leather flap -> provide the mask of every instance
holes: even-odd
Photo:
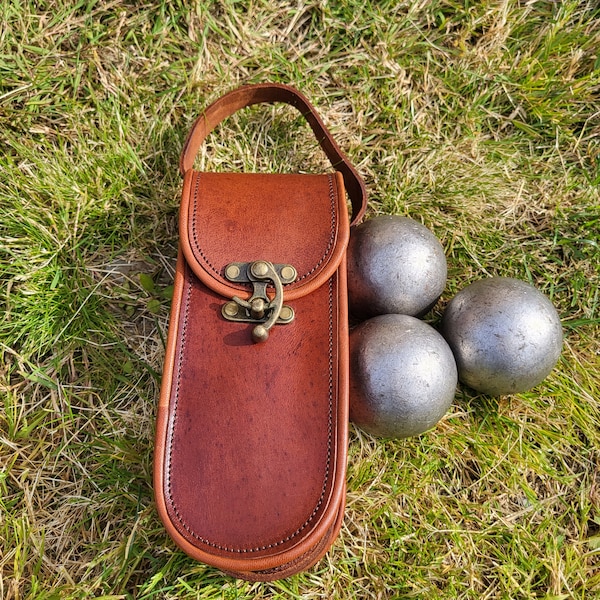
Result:
[[[295,282],[284,287],[284,299],[290,300],[304,296],[327,281],[338,267],[345,252],[349,237],[349,221],[343,179],[340,173],[317,175],[292,174],[226,173],[202,173],[190,170],[185,176],[180,218],[180,239],[185,258],[196,276],[213,291],[230,298],[248,290],[244,285],[232,283],[225,278],[225,268],[229,263],[262,260],[282,264],[291,264],[299,275]]]

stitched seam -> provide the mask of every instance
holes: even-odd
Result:
[[[333,175],[329,173],[328,178],[329,195],[331,216],[330,223],[330,236],[326,247],[322,256],[311,269],[302,275],[299,275],[294,283],[290,285],[290,289],[298,287],[298,283],[307,278],[317,271],[331,253],[336,238],[337,216],[335,197],[335,189],[333,183]],[[197,172],[194,187],[193,199],[192,230],[192,237],[195,254],[200,256],[204,264],[217,276],[221,277],[221,273],[219,268],[211,263],[208,257],[202,249],[199,243],[197,225],[197,208],[199,199],[200,173]]]
[[[207,265],[210,270],[218,276],[220,276],[220,270],[213,265],[212,265],[200,246],[198,238],[197,219],[197,211],[199,187],[201,178],[200,173],[196,173],[194,189],[192,223],[192,235],[195,248],[205,264]]]
[[[330,253],[334,243],[337,223],[337,216],[335,198],[333,180],[331,173],[328,177],[329,194],[331,215],[330,224],[330,237],[322,257],[313,267],[312,269],[303,275],[298,277],[295,283],[299,282],[308,277],[318,270]]]
[[[171,487],[171,470],[173,450],[173,441],[174,433],[177,423],[177,411],[182,373],[182,364],[184,352],[186,344],[186,337],[189,314],[189,309],[192,287],[192,281],[188,280],[185,299],[181,341],[179,353],[177,360],[177,372],[174,398],[173,419],[169,432],[168,441],[168,461],[166,467],[166,484],[169,501],[174,511],[178,514],[176,509]],[[189,276],[189,271],[186,266],[186,270]]]
[[[329,281],[329,368],[329,399],[327,455],[325,472],[320,497],[312,512],[304,523],[295,531],[281,540],[270,544],[252,548],[237,548],[224,546],[200,536],[193,531],[177,508],[171,489],[171,473],[173,438],[177,422],[177,413],[181,376],[181,367],[186,343],[191,291],[194,283],[190,280],[186,294],[186,298],[182,331],[181,347],[177,363],[177,381],[175,391],[174,414],[172,427],[169,436],[169,458],[167,468],[167,494],[171,508],[181,526],[187,531],[190,536],[202,543],[213,548],[228,552],[243,554],[267,550],[281,545],[293,539],[303,531],[312,521],[322,505],[330,476],[333,426],[333,412],[334,370],[333,366],[334,350],[334,335],[333,310],[334,306],[333,295],[333,276]],[[186,267],[188,275],[194,277]]]
[[[323,549],[327,541],[327,533],[316,545],[295,559],[281,565],[268,569],[263,570],[251,571],[248,573],[253,574],[266,575],[279,573],[301,565],[308,559],[309,560]]]

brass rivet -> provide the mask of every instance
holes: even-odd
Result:
[[[239,311],[239,307],[236,302],[232,301],[233,302],[228,302],[224,307],[224,312],[227,316],[231,317],[235,317],[238,313]]]
[[[263,277],[267,275],[269,270],[267,263],[263,261],[257,261],[252,264],[251,269],[253,275],[257,277]]]
[[[296,270],[291,266],[286,266],[281,269],[281,278],[287,281],[294,281],[297,275]]]
[[[287,306],[283,306],[280,312],[280,319],[284,321],[288,321],[288,320],[292,319],[294,314],[292,309],[291,308]]]
[[[265,301],[261,298],[254,298],[251,303],[251,313],[253,318],[258,319],[263,318],[265,311],[266,305]]]
[[[226,269],[225,273],[227,278],[231,280],[236,278],[239,277],[240,273],[240,269],[237,265],[233,264],[230,264]]]

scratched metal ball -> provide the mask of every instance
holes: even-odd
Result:
[[[357,426],[374,435],[389,438],[402,438],[418,435],[432,428],[447,412],[454,398],[457,384],[457,371],[455,361],[449,346],[440,334],[426,323],[412,316],[393,314],[375,316],[363,322],[352,331],[350,337],[350,418]]]
[[[493,277],[474,282],[463,289],[450,301],[443,315],[441,331],[453,350],[458,368],[460,380],[475,390],[494,396],[527,391],[545,379],[557,362],[561,353],[563,336],[559,315],[550,300],[532,285],[519,280],[510,278]]]
[[[435,304],[445,288],[447,275],[447,263],[442,244],[429,229],[412,219],[400,216],[377,216],[353,228],[348,249],[348,296],[351,314],[359,318],[367,318],[377,315],[392,313],[419,316],[426,313]]]

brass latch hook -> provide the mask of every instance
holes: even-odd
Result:
[[[225,275],[228,280],[234,282],[253,283],[253,294],[247,301],[236,296],[222,307],[222,315],[226,320],[257,323],[252,332],[252,338],[257,343],[267,341],[270,329],[276,324],[285,324],[291,322],[294,318],[294,312],[291,307],[283,305],[283,285],[293,282],[297,276],[296,270],[293,266],[285,264],[275,264],[261,259],[250,263],[230,263],[225,270]],[[275,296],[271,301],[266,290],[270,281],[275,289]]]

